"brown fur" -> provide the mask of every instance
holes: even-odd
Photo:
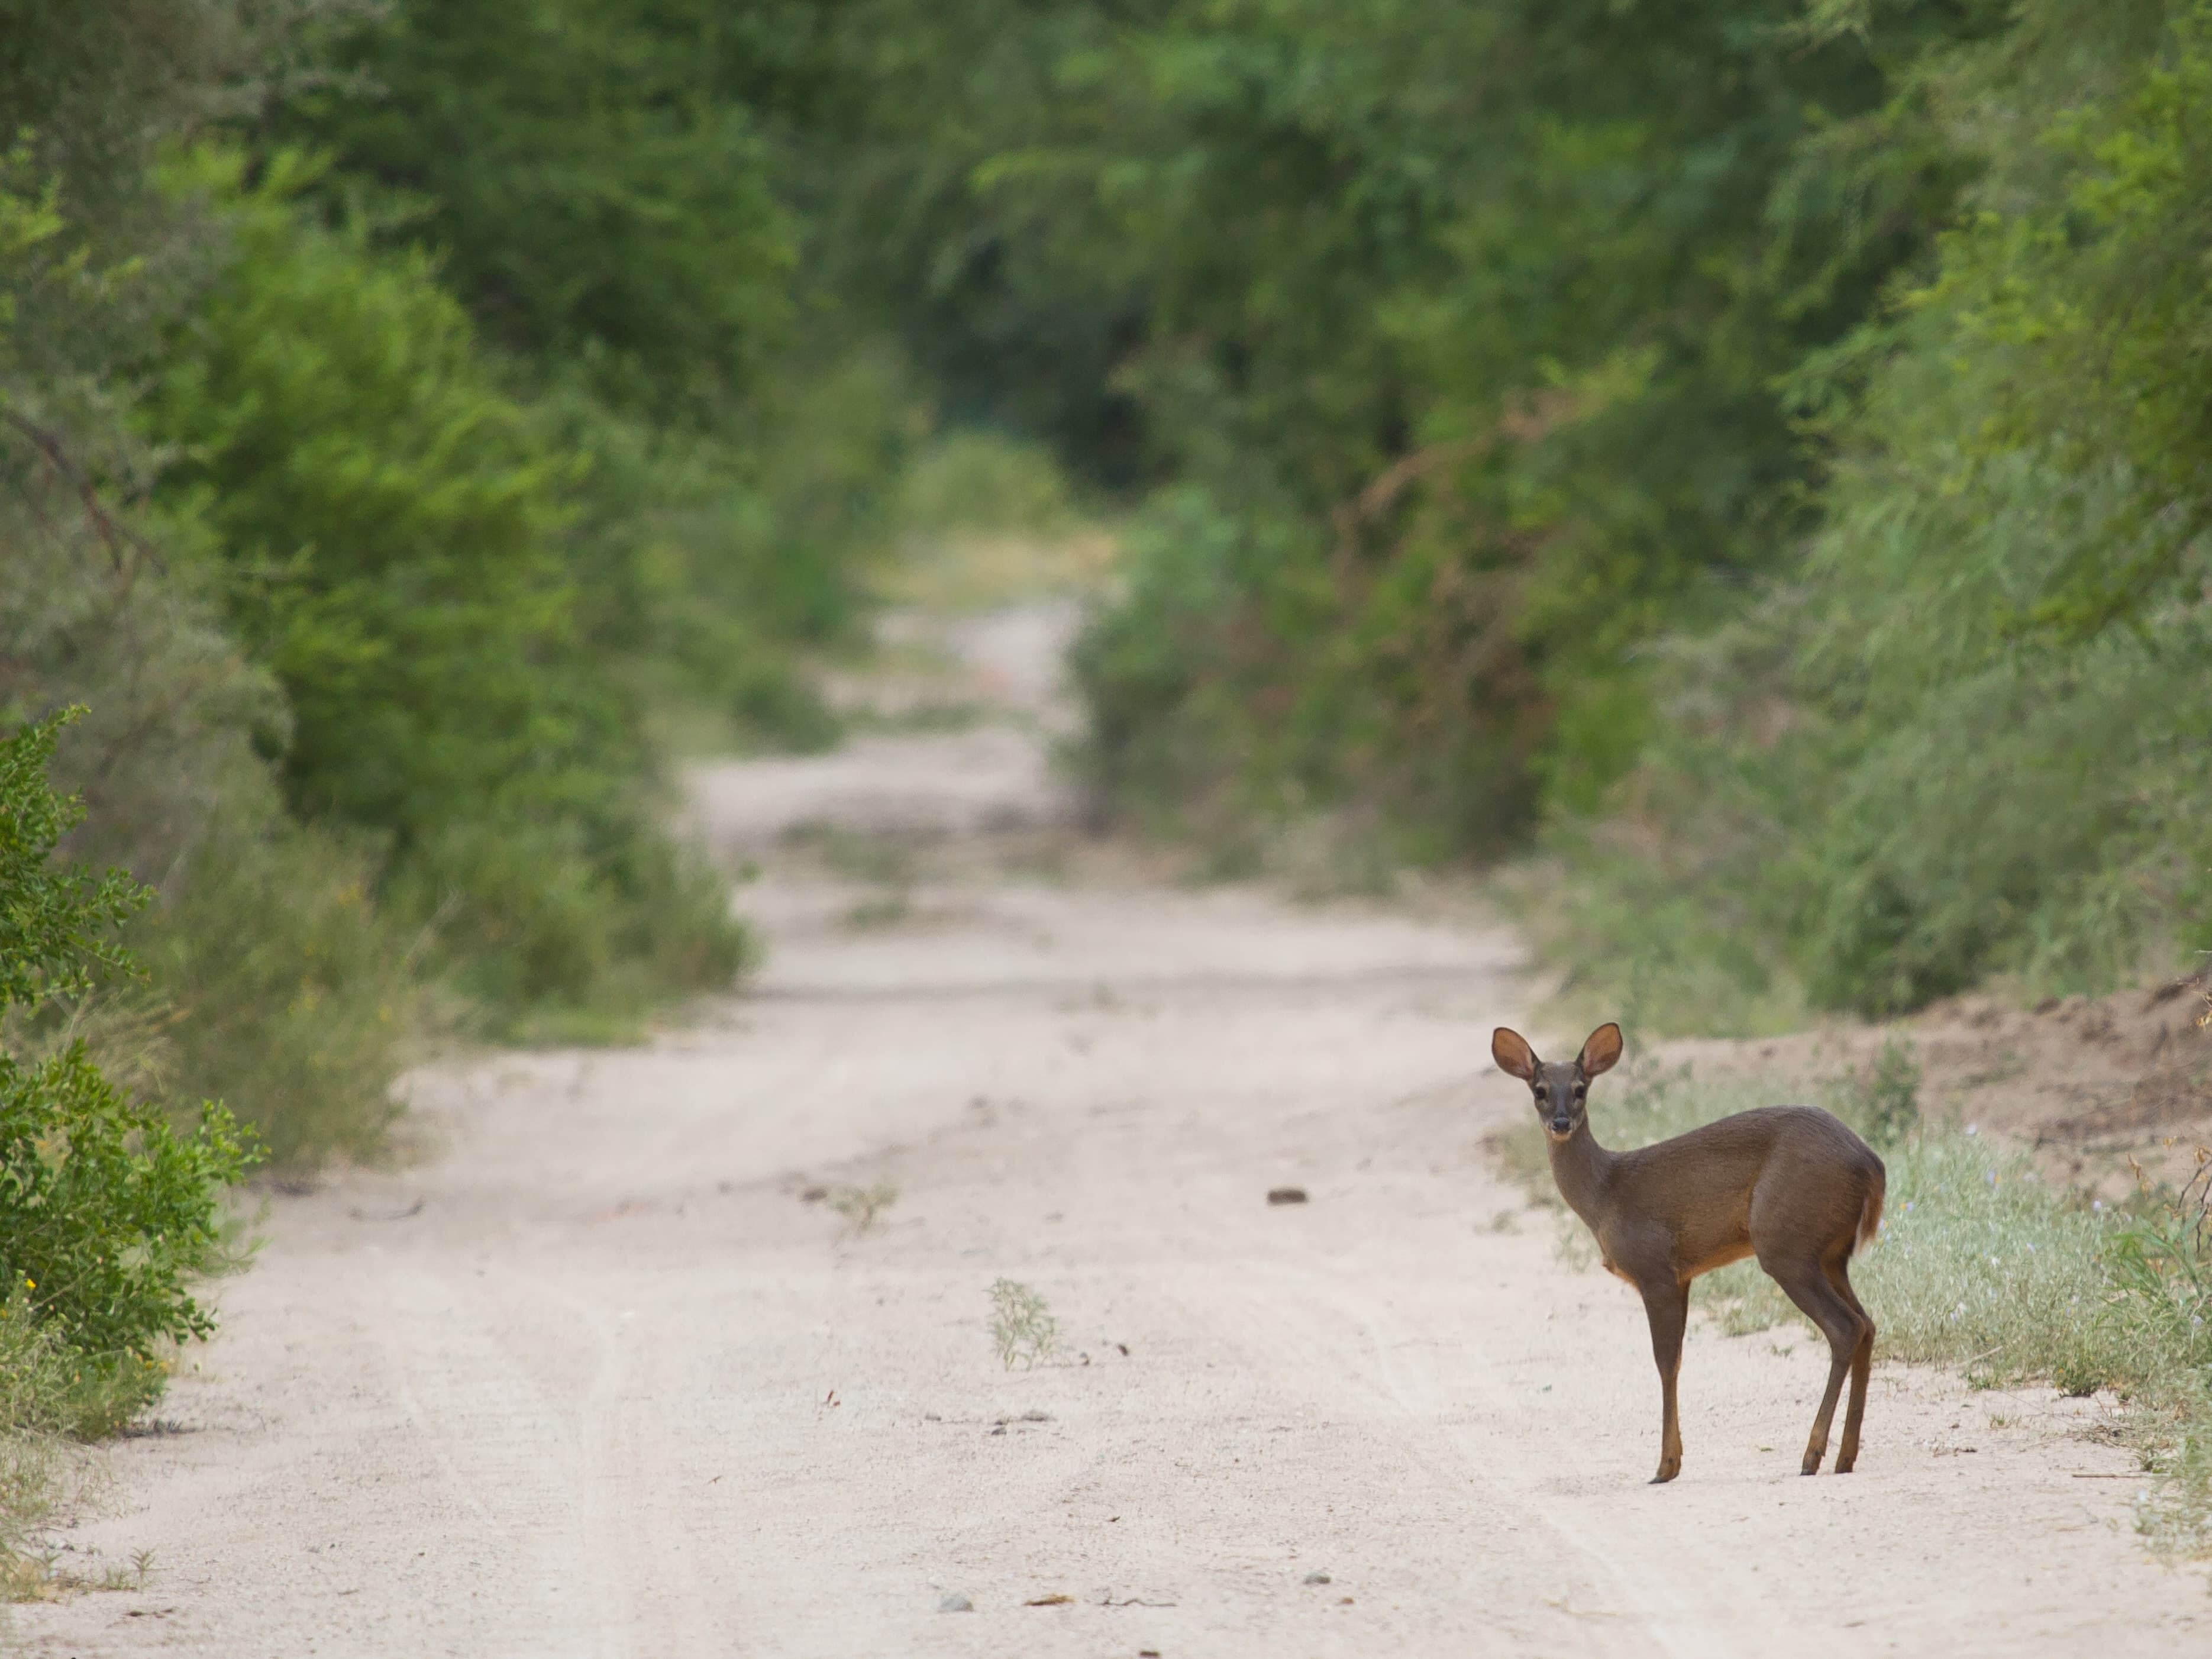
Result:
[[[1638,1287],[1644,1300],[1662,1388],[1662,1444],[1656,1482],[1675,1478],[1682,1458],[1675,1390],[1690,1282],[1698,1275],[1752,1255],[1829,1340],[1832,1372],[1801,1471],[1813,1474],[1824,1456],[1833,1411],[1847,1374],[1851,1388],[1835,1471],[1850,1472],[1856,1455],[1875,1328],[1849,1284],[1848,1264],[1854,1248],[1871,1243],[1880,1225],[1887,1174],[1880,1158],[1840,1121],[1817,1108],[1769,1107],[1737,1114],[1647,1148],[1617,1153],[1598,1145],[1588,1127],[1588,1085],[1618,1060],[1622,1042],[1617,1024],[1595,1031],[1573,1062],[1544,1064],[1518,1034],[1501,1027],[1493,1036],[1493,1056],[1502,1069],[1528,1082],[1548,1141],[1553,1172],[1563,1198],[1592,1231],[1606,1268]]]

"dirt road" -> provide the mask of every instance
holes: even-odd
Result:
[[[696,814],[726,854],[764,866],[740,898],[774,945],[755,990],[640,1050],[499,1054],[415,1078],[410,1093],[436,1151],[414,1167],[277,1199],[258,1267],[222,1290],[226,1330],[163,1408],[174,1430],[122,1446],[104,1512],[67,1535],[88,1562],[155,1553],[145,1587],[17,1611],[15,1633],[33,1654],[640,1656],[1612,1654],[2172,1654],[2212,1641],[2203,1578],[2148,1563],[2130,1528],[2130,1458],[2081,1437],[2096,1404],[1972,1392],[1942,1372],[1878,1371],[1858,1474],[1802,1480],[1794,1473],[1826,1361],[1797,1331],[1733,1340],[1693,1329],[1684,1369],[1686,1474],[1653,1489],[1658,1402],[1640,1308],[1625,1286],[1560,1261],[1555,1222],[1499,1182],[1479,1144],[1526,1101],[1486,1064],[1489,1027],[1528,1013],[1532,981],[1510,935],[1473,915],[1291,904],[1257,890],[1175,888],[1071,843],[1042,760],[1057,613],[1037,609],[974,624],[952,639],[975,696],[1008,712],[963,730],[876,733],[827,758],[712,768],[697,779]],[[991,1337],[989,1287],[1002,1276],[1035,1287],[1060,1322],[1060,1351],[1031,1369],[1003,1370]],[[1271,1207],[1267,1189],[1293,1184],[1311,1201]]]

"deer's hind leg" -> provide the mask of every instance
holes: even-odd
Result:
[[[1814,1474],[1825,1455],[1834,1412],[1844,1382],[1863,1347],[1870,1344],[1871,1322],[1850,1299],[1836,1289],[1818,1258],[1797,1255],[1771,1256],[1762,1251],[1759,1263],[1830,1341],[1832,1370],[1800,1468],[1802,1475]],[[1839,1468],[1847,1472],[1850,1464],[1839,1457]],[[1847,1430],[1856,1418],[1847,1419]]]
[[[1862,1334],[1851,1360],[1850,1390],[1842,1436],[1834,1465],[1835,1474],[1850,1473],[1855,1464],[1870,1371],[1871,1355],[1875,1331],[1875,1325],[1854,1292],[1848,1278],[1849,1254],[1827,1265],[1826,1274],[1832,1286],[1847,1303],[1861,1321]]]

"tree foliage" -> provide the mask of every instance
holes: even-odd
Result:
[[[503,1026],[726,981],[744,951],[718,893],[656,827],[653,708],[703,702],[756,741],[825,744],[836,732],[804,665],[857,644],[915,436],[937,422],[1038,437],[1127,507],[1121,580],[1077,653],[1101,798],[1248,850],[1286,817],[1322,812],[1361,844],[1428,859],[1548,844],[1583,872],[1577,955],[1659,963],[1714,1009],[1794,998],[1887,1012],[2000,972],[2104,981],[2172,945],[2200,909],[2206,464],[2207,22],[2202,0],[787,0],[735,9],[703,1],[106,0],[0,15],[0,114],[21,137],[0,189],[0,528],[30,599],[8,599],[7,713],[94,706],[56,763],[94,805],[78,845],[115,848],[162,893],[156,974],[216,964],[256,1018],[219,1028],[283,1037],[272,1095],[370,1045],[312,1046],[317,1007],[392,1001],[366,963],[392,955],[464,990]],[[250,902],[217,844],[316,894],[283,951],[224,952],[215,917]],[[199,797],[160,750],[222,757]]]
[[[1149,338],[1121,374],[1143,390],[1155,439],[1234,516],[1285,515],[1301,554],[1256,565],[1222,618],[1243,643],[1230,705],[1291,707],[1315,739],[1277,752],[1304,791],[1382,797],[1475,843],[1516,832],[1539,800],[1584,807],[1632,761],[1646,728],[1640,647],[1659,630],[1722,615],[1745,586],[1778,568],[1802,524],[1812,461],[1792,428],[1784,381],[1867,317],[1884,283],[1941,225],[1967,166],[1928,137],[1902,71],[1926,42],[1978,27],[1953,6],[1885,7],[1876,27],[1808,34],[1796,5],[1489,6],[1446,17],[1410,3],[1335,9],[1281,3],[1182,9],[1143,45],[1139,76],[1158,149],[1117,164],[1118,234],[1144,248],[1157,286]],[[1109,636],[1102,636],[1090,683],[1097,705],[1118,695]],[[1196,731],[1190,747],[1247,753],[1249,733]],[[1286,635],[1273,625],[1280,604],[1313,619]],[[1338,642],[1314,672],[1311,630]],[[1211,720],[1212,696],[1170,719]]]
[[[46,787],[46,775],[62,724],[82,711],[73,709],[21,730],[0,748],[0,1009],[82,994],[97,975],[120,968],[126,959],[112,931],[146,902],[149,893],[120,871],[49,870],[49,864],[64,835],[82,815],[82,804],[57,796]]]
[[[563,459],[495,385],[477,353],[468,316],[439,286],[421,254],[373,252],[358,237],[302,222],[289,198],[298,190],[296,158],[281,156],[251,191],[238,185],[238,157],[216,155],[204,167],[229,219],[232,258],[167,353],[143,418],[173,457],[161,478],[173,510],[198,520],[234,568],[231,609],[244,638],[283,684],[292,720],[281,763],[297,809],[390,831],[404,848],[554,768],[574,746],[549,661],[562,646],[569,602],[554,549]]]
[[[2212,106],[2210,12],[2196,3],[2087,13],[2029,7],[2009,33],[1922,64],[1919,92],[1980,173],[1955,218],[1875,313],[1805,374],[1826,383],[1813,433],[1825,456],[1808,534],[1721,627],[1674,632],[1656,658],[1655,729],[1601,820],[1559,821],[1553,830],[1597,896],[1563,939],[1607,983],[1660,987],[1677,1024],[1729,1024],[1760,1004],[1786,1018],[1792,995],[1878,1016],[1909,1009],[2004,973],[2052,990],[2100,990],[2206,942],[2208,819],[2207,634],[2205,262],[2212,246],[2202,118]]]
[[[1220,840],[1319,809],[1415,855],[1509,849],[1540,833],[1610,896],[1573,935],[1581,955],[1697,956],[1680,970],[1739,1009],[1786,981],[1824,1003],[1887,1012],[2011,969],[2051,982],[2103,983],[2167,951],[2202,904],[2201,610],[2206,520],[2204,18],[2197,0],[2081,8],[1927,0],[1432,7],[1421,0],[1026,8],[878,6],[861,55],[887,90],[853,143],[848,198],[884,230],[853,263],[944,382],[972,406],[1051,430],[1092,476],[1144,483],[1118,595],[1078,651],[1103,796]]]
[[[329,191],[397,201],[406,238],[440,251],[442,276],[498,341],[532,359],[582,358],[599,386],[618,400],[662,410],[717,407],[752,377],[789,317],[795,224],[775,191],[761,120],[746,98],[764,51],[800,49],[809,8],[733,8],[701,0],[481,0],[466,7],[403,0],[348,39],[339,58],[355,74],[344,89],[314,94],[279,112],[273,125],[330,147],[340,166]]]
[[[209,536],[230,569],[231,610],[243,638],[285,690],[289,730],[270,738],[296,813],[376,833],[388,848],[386,885],[424,920],[445,909],[449,948],[486,958],[469,978],[502,1002],[587,998],[625,963],[681,985],[735,973],[743,939],[684,877],[639,809],[636,786],[650,774],[634,706],[577,642],[578,592],[562,556],[565,497],[586,464],[550,441],[546,423],[502,390],[477,346],[472,324],[419,251],[376,249],[360,233],[318,225],[295,205],[303,162],[280,151],[246,188],[235,155],[204,161],[203,181],[228,216],[233,256],[171,345],[143,416],[172,456],[160,489],[169,510]]]
[[[191,1134],[177,1133],[158,1109],[130,1100],[100,1072],[80,1040],[34,1065],[0,1048],[0,1317],[31,1319],[48,1327],[92,1365],[129,1370],[143,1395],[155,1341],[207,1335],[214,1321],[191,1294],[191,1279],[221,1265],[225,1253],[224,1193],[255,1161],[228,1113],[210,1104]],[[112,931],[146,896],[121,872],[88,873],[52,867],[54,848],[79,808],[52,790],[45,775],[64,716],[57,716],[0,739],[0,1014],[30,1015],[131,965]]]

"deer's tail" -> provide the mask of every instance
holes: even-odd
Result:
[[[1856,1237],[1856,1247],[1863,1250],[1873,1244],[1879,1233],[1883,1212],[1886,1191],[1886,1171],[1877,1158],[1875,1164],[1869,1188],[1863,1200]]]

